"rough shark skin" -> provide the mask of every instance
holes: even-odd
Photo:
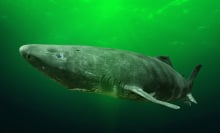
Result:
[[[168,57],[164,56],[152,57],[132,52],[114,49],[105,48],[89,46],[69,45],[51,45],[31,44],[21,46],[19,50],[21,55],[25,58],[25,60],[42,72],[63,85],[72,90],[79,90],[87,92],[93,92],[107,94],[115,97],[128,99],[132,100],[149,101],[175,109],[179,109],[179,106],[169,103],[168,101],[183,99],[190,103],[197,103],[191,94],[192,84],[202,65],[197,65],[189,79],[187,80],[181,75],[173,69],[171,62]]]

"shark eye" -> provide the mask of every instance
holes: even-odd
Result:
[[[56,57],[59,59],[63,58],[63,54],[61,53],[56,53]]]

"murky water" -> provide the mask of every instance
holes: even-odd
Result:
[[[220,52],[219,44],[220,26],[220,2],[216,0],[205,1],[199,0],[114,0],[105,1],[97,0],[24,0],[15,1],[11,0],[0,0],[0,15],[1,67],[0,110],[0,131],[5,132],[91,132],[108,132],[110,133],[119,132],[190,132],[211,131],[219,129],[218,125],[219,121],[219,105],[218,100],[219,94]],[[174,110],[148,102],[147,103],[122,100],[95,94],[90,94],[78,92],[72,92],[66,89],[37,71],[24,61],[17,51],[22,44],[40,44],[72,44],[97,46],[128,50],[152,56],[165,55],[169,55],[176,70],[187,77],[188,77],[194,66],[201,63],[203,67],[195,81],[192,93],[197,100],[199,104],[189,107],[181,101],[172,102],[181,106],[181,110]]]

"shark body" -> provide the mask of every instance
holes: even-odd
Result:
[[[202,65],[197,65],[188,80],[183,77],[183,76],[173,69],[170,59],[166,56],[151,57],[128,51],[90,46],[68,45],[48,45],[32,44],[21,46],[19,50],[21,54],[28,62],[39,70],[58,82],[70,89],[74,90],[78,90],[86,92],[91,92],[107,94],[115,97],[133,100],[149,101],[175,109],[179,109],[180,107],[169,102],[170,101],[181,99],[185,99],[189,103],[197,103],[191,94],[192,84]]]

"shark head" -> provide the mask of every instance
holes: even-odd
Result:
[[[64,69],[65,63],[66,63],[66,59],[64,56],[65,50],[61,49],[61,47],[59,46],[41,45],[37,45],[31,44],[33,45],[25,45],[21,46],[19,50],[21,55],[23,56],[25,60],[38,69],[39,69],[45,72],[46,68],[55,69],[60,69],[60,70]]]
[[[24,45],[20,47],[19,51],[25,60],[40,71],[47,75],[51,78],[57,81],[67,87],[72,89],[73,88],[87,88],[84,86],[88,84],[83,83],[81,83],[88,79],[86,79],[85,75],[82,74],[83,69],[79,65],[79,56],[80,58],[77,47],[57,45],[45,45],[35,44],[32,44],[28,45]],[[74,51],[72,52],[71,52],[71,56],[69,51]],[[71,62],[70,60],[71,57]]]

